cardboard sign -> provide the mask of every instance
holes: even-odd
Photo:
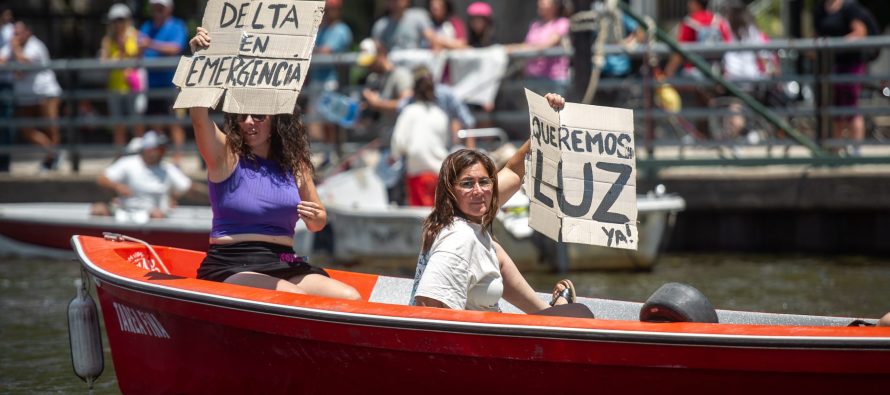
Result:
[[[191,57],[183,56],[178,65],[173,82],[180,90],[173,108],[203,107],[216,108],[220,99],[224,98],[222,110],[231,113],[272,114],[292,113],[297,97],[305,79],[319,26],[324,12],[324,1],[266,0],[208,0],[202,24],[208,31],[212,41],[209,47],[199,50]]]
[[[553,111],[545,98],[525,89],[529,106],[531,139],[530,159],[527,163],[526,192],[530,197],[529,226],[554,240],[636,250],[638,244],[636,190],[636,176],[632,110],[626,109],[567,103],[560,112]]]

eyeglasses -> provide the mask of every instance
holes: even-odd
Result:
[[[262,114],[238,114],[238,121],[240,122],[244,122],[246,121],[248,116],[249,116],[256,122],[264,122],[268,117],[268,115]]]
[[[458,182],[457,185],[460,188],[466,191],[470,191],[474,189],[475,185],[479,184],[478,185],[481,189],[486,191],[492,189],[493,185],[493,179],[486,177],[477,180],[471,179],[464,179]]]

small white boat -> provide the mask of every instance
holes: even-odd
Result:
[[[320,197],[327,207],[329,222],[333,232],[333,259],[340,263],[352,263],[372,267],[380,266],[410,272],[414,270],[421,242],[421,222],[430,212],[430,208],[394,206],[387,203],[386,187],[371,167],[365,167],[341,173],[329,178],[318,188]],[[685,209],[685,201],[679,196],[666,194],[662,191],[655,191],[638,197],[640,243],[636,251],[568,243],[564,243],[566,256],[562,268],[558,262],[556,243],[534,232],[528,225],[528,198],[520,192],[504,205],[494,226],[495,236],[516,263],[520,270],[583,270],[600,269],[641,270],[650,269],[656,262],[672,227],[677,213]]]
[[[0,256],[9,255],[26,257],[67,258],[73,257],[70,246],[71,235],[77,234],[102,237],[103,232],[123,233],[156,244],[201,251],[206,251],[209,244],[209,234],[212,222],[212,212],[210,206],[179,206],[171,210],[168,217],[162,219],[140,220],[131,218],[90,215],[90,203],[9,203],[0,205]],[[302,223],[298,222],[294,245],[304,249],[311,248],[312,242],[311,234]]]

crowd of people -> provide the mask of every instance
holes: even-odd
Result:
[[[172,110],[172,99],[165,97],[147,97],[146,93],[153,89],[173,89],[173,70],[147,69],[136,67],[109,70],[106,84],[109,94],[106,105],[108,115],[116,120],[112,128],[112,141],[122,152],[129,140],[125,120],[132,124],[132,137],[140,137],[147,126],[168,136],[173,141],[174,161],[178,164],[186,137],[185,130],[179,122],[152,122],[145,126],[143,116],[152,116],[156,119],[163,119],[176,112]],[[0,93],[14,92],[14,100],[4,100],[0,105],[4,119],[27,118],[38,120],[35,124],[1,131],[4,136],[2,143],[13,143],[18,133],[23,140],[39,146],[47,153],[41,164],[41,171],[56,171],[64,152],[60,149],[61,139],[58,122],[60,113],[62,90],[55,72],[47,68],[0,74]],[[182,20],[173,16],[174,0],[149,0],[150,17],[136,30],[133,11],[124,3],[112,4],[105,16],[107,30],[101,41],[98,59],[107,62],[184,55],[188,36],[187,27]],[[10,7],[4,6],[0,13],[0,65],[12,64],[48,66],[51,60],[49,50],[42,40],[34,35],[28,22],[15,19]],[[87,101],[81,108],[93,108]],[[8,162],[0,170],[8,171]]]
[[[327,0],[315,47],[316,54],[333,54],[359,50],[362,55],[358,64],[367,68],[367,77],[358,81],[366,86],[357,99],[362,106],[357,126],[366,125],[383,146],[389,146],[397,115],[412,95],[414,67],[423,66],[433,73],[437,105],[449,114],[451,132],[466,128],[495,126],[491,117],[496,101],[467,99],[467,93],[449,86],[460,77],[452,67],[413,61],[394,61],[391,53],[425,48],[434,52],[501,47],[507,52],[545,49],[565,45],[569,35],[571,2],[560,0],[537,0],[535,17],[529,25],[522,43],[499,43],[495,34],[498,22],[491,3],[475,0],[463,10],[456,10],[451,0],[431,0],[416,8],[411,0],[387,0],[383,15],[374,22],[365,41],[343,19],[343,0]],[[171,139],[174,163],[179,163],[186,136],[184,111],[172,110],[172,97],[147,93],[172,88],[172,69],[132,67],[109,70],[107,81],[108,99],[103,108],[115,121],[111,127],[113,144],[122,149],[130,137],[140,137],[147,128],[158,131]],[[107,32],[102,39],[98,58],[106,62],[176,56],[187,53],[188,28],[182,20],[173,16],[174,0],[148,0],[148,17],[137,25],[138,15],[125,3],[112,4],[105,16]],[[0,117],[39,118],[38,126],[4,130],[2,144],[18,139],[41,146],[46,154],[41,169],[56,170],[63,153],[58,123],[62,90],[52,69],[0,74],[0,92],[14,92],[15,101],[0,101]],[[744,1],[726,0],[717,11],[705,0],[688,0],[688,13],[677,26],[676,41],[682,43],[766,43],[770,38],[758,29]],[[764,102],[778,96],[775,84],[755,82],[768,80],[781,72],[777,55],[768,51],[735,51],[710,59],[714,71],[730,80],[742,80],[739,86]],[[851,0],[826,0],[814,5],[813,29],[818,36],[855,38],[867,36],[872,18],[866,9]],[[26,21],[16,21],[8,7],[0,11],[0,64],[22,63],[46,64],[51,60],[46,45],[32,33]],[[529,85],[540,79],[554,92],[566,94],[570,78],[569,57],[545,57],[526,60],[523,75]],[[345,83],[356,83],[339,68],[314,66],[308,79],[309,92],[344,93]],[[834,117],[832,137],[862,140],[865,134],[862,115]],[[605,77],[625,77],[635,72],[629,56],[615,54],[606,56],[598,71]],[[859,52],[837,52],[834,72],[862,76],[867,62]],[[675,53],[665,62],[662,77],[703,78],[702,73]],[[862,85],[852,82],[834,84],[833,105],[857,107]],[[334,121],[311,122],[310,129],[312,139],[337,144],[343,141]],[[680,91],[687,106],[708,107],[719,92],[702,86]],[[643,29],[625,14],[618,20],[623,36],[618,43],[629,46],[644,40]],[[626,100],[627,90],[600,89],[595,103],[607,105]],[[710,126],[703,120],[696,127],[707,136]],[[737,129],[728,134],[738,135],[745,125],[731,124]],[[318,115],[312,102],[306,108],[311,115]],[[603,2],[594,2],[593,9],[603,11]],[[446,140],[449,147],[455,143],[454,136]],[[460,142],[474,147],[474,140]]]

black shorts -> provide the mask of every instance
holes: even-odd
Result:
[[[273,243],[261,242],[241,242],[231,244],[211,245],[205,258],[198,269],[197,278],[214,281],[222,282],[232,275],[241,272],[255,272],[286,280],[296,276],[311,274],[317,274],[329,277],[325,270],[311,265],[307,262],[305,257],[296,255],[290,247]]]
[[[146,115],[167,115],[173,112],[172,106],[173,108],[174,101],[169,98],[163,97],[165,98],[155,98],[149,99],[147,104],[146,111]]]

